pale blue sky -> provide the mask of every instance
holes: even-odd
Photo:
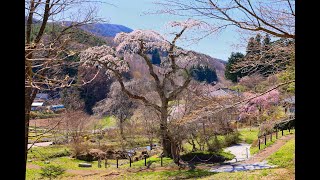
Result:
[[[100,7],[99,15],[109,21],[108,23],[116,24],[120,24],[128,27],[132,29],[149,29],[154,30],[162,34],[168,33],[168,29],[165,28],[165,26],[168,22],[176,20],[185,20],[186,18],[179,17],[167,14],[161,14],[151,15],[153,14],[144,15],[144,12],[154,12],[160,8],[153,4],[154,0],[109,0],[109,2],[115,5],[115,6],[104,4]],[[245,48],[238,48],[232,47],[232,44],[239,44],[240,39],[236,31],[231,29],[227,29],[222,32],[218,34],[209,36],[203,39],[196,44],[191,45],[187,47],[185,44],[177,44],[181,47],[203,53],[219,59],[226,60],[230,56],[231,52],[239,51],[240,52],[244,52]]]

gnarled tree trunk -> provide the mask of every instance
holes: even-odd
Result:
[[[168,131],[167,123],[167,119],[168,115],[167,108],[165,107],[163,107],[161,111],[161,120],[160,124],[161,140],[163,149],[163,153],[165,157],[172,157],[171,148],[171,143]]]

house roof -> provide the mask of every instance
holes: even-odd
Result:
[[[31,106],[32,106],[36,107],[43,106],[44,102],[33,102]]]

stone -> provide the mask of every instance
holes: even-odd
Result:
[[[79,163],[78,166],[81,167],[92,167],[92,164],[88,163]]]

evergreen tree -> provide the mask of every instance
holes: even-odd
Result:
[[[255,40],[257,44],[261,44],[261,35],[258,33],[255,38]]]
[[[198,65],[196,66],[194,66],[190,69],[191,75],[195,80],[202,82],[213,83],[214,81],[218,81],[218,78],[216,73],[214,69],[209,68],[208,66]]]
[[[258,33],[255,38],[254,45],[254,53],[256,54],[260,54],[262,45],[261,42],[261,38],[262,38],[260,34]]]
[[[270,45],[271,39],[269,35],[270,34],[266,34],[263,40],[263,45]]]
[[[233,82],[237,82],[237,78],[239,77],[240,79],[243,75],[242,76],[241,72],[237,72],[233,73],[231,72],[233,71],[232,66],[238,62],[241,61],[242,58],[244,58],[244,55],[242,53],[238,52],[234,53],[235,52],[232,52],[230,58],[229,56],[228,61],[226,65],[225,72],[225,77]]]
[[[264,38],[262,44],[264,52],[265,51],[269,49],[271,43],[271,39],[269,35],[270,34],[266,34]]]
[[[152,60],[151,58],[152,64],[159,65],[160,65],[161,61],[160,55],[157,49],[156,48],[152,54]]]
[[[255,45],[255,41],[253,37],[252,36],[249,40],[246,50],[247,55],[248,54],[250,54],[254,51]]]

